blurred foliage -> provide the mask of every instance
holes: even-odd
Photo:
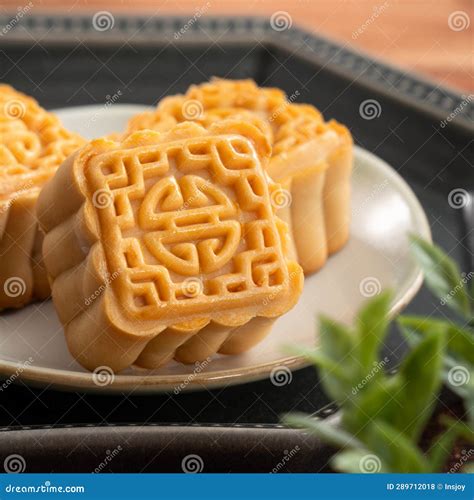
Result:
[[[473,419],[473,376],[474,356],[472,318],[473,308],[472,293],[468,289],[469,280],[461,275],[457,266],[443,251],[427,242],[412,237],[413,252],[425,275],[427,286],[465,319],[465,324],[455,324],[451,321],[420,317],[400,317],[398,322],[412,348],[394,375],[385,370],[386,359],[381,359],[381,349],[387,334],[389,324],[390,292],[384,292],[372,299],[360,310],[353,327],[348,327],[326,317],[320,317],[320,346],[315,350],[292,348],[292,352],[304,356],[318,367],[322,383],[326,392],[340,406],[340,423],[336,426],[319,418],[297,413],[287,414],[283,420],[290,426],[303,428],[339,449],[331,463],[336,470],[347,472],[437,472],[442,470],[457,439],[461,437],[468,442],[474,442]],[[432,416],[443,381],[464,399],[468,416],[468,423],[451,419],[443,419],[444,431],[435,438],[426,453],[419,446],[421,436]]]

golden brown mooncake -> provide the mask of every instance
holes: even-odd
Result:
[[[251,348],[267,334],[272,322],[295,304],[302,290],[303,274],[300,266],[286,256],[287,227],[274,213],[264,166],[269,160],[271,149],[263,133],[252,124],[231,120],[213,124],[207,129],[195,123],[183,123],[164,133],[145,131],[134,133],[121,142],[104,139],[94,140],[66,160],[41,193],[38,205],[38,217],[45,234],[43,249],[44,259],[51,281],[54,304],[64,326],[69,350],[83,366],[91,370],[104,365],[118,371],[134,363],[147,368],[155,368],[173,358],[186,364],[203,360],[215,353],[236,354]]]
[[[46,298],[50,292],[49,286],[41,256],[42,235],[38,228],[36,216],[36,203],[38,195],[43,185],[52,175],[65,158],[84,143],[83,139],[65,129],[57,117],[41,108],[35,100],[15,90],[7,85],[0,85],[0,309],[21,307],[33,300]]]
[[[349,236],[350,212],[350,179],[353,161],[353,147],[351,135],[347,128],[335,121],[325,122],[320,112],[311,105],[290,103],[280,89],[260,88],[251,80],[230,80],[214,79],[210,82],[191,86],[185,95],[170,96],[160,101],[155,111],[140,114],[130,120],[126,133],[144,129],[166,130],[170,126],[185,120],[192,120],[205,126],[233,116],[247,120],[260,127],[271,142],[273,148],[272,157],[266,170],[282,187],[274,193],[273,200],[280,216],[288,223],[292,237],[292,251],[307,274],[314,272],[323,266],[328,256],[343,247]]]

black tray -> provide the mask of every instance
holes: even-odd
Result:
[[[128,18],[115,16],[113,29],[96,31],[89,17],[57,17],[28,15],[19,20],[0,41],[0,80],[36,97],[47,109],[104,102],[120,90],[120,103],[154,104],[165,95],[184,91],[190,84],[207,80],[212,76],[255,79],[259,85],[282,87],[289,95],[299,91],[298,101],[313,103],[329,118],[333,117],[349,126],[357,143],[383,158],[401,173],[417,194],[428,215],[434,239],[467,271],[470,265],[468,232],[474,229],[463,224],[462,211],[451,208],[447,197],[454,188],[474,189],[474,171],[470,162],[474,107],[462,96],[381,63],[296,27],[276,32],[266,20],[245,18],[199,18],[181,35],[179,31],[190,20],[183,18]],[[308,368],[295,372],[291,384],[279,388],[266,381],[193,394],[141,396],[126,393],[121,396],[89,395],[33,389],[20,384],[0,393],[0,426],[63,425],[81,423],[102,425],[122,423],[154,424],[158,423],[275,424],[282,413],[292,410],[316,412],[328,403],[314,369]],[[442,307],[424,288],[407,308],[410,313],[432,314]],[[392,331],[386,346],[386,353],[394,366],[401,358],[406,348],[397,332]],[[381,107],[380,117],[372,120],[363,119],[359,113],[359,104],[368,99],[375,99]],[[0,16],[0,25],[6,25],[13,16]],[[48,431],[51,440],[56,431]],[[58,430],[58,440],[65,432]]]
[[[155,424],[140,426],[113,425],[88,427],[42,427],[26,430],[10,430],[2,436],[0,443],[0,458],[6,469],[18,472],[129,472],[184,472],[241,473],[258,472],[262,473],[299,472],[331,472],[328,465],[333,450],[318,439],[296,430],[276,427],[252,426],[184,426]]]

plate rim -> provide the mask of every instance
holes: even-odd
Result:
[[[307,360],[300,356],[287,356],[277,360],[248,367],[180,375],[158,375],[154,374],[114,375],[112,383],[102,386],[94,384],[93,373],[72,371],[55,368],[27,366],[20,363],[0,359],[0,378],[4,380],[17,373],[14,383],[21,381],[33,386],[68,391],[77,390],[94,393],[122,393],[127,390],[137,394],[154,394],[174,392],[189,392],[238,385],[265,379],[269,377],[273,369],[284,366],[292,370],[302,369],[311,365]],[[420,202],[411,188],[398,172],[383,159],[359,146],[354,145],[354,156],[375,166],[383,172],[401,194],[409,207],[418,233],[432,242],[431,230],[426,214]],[[399,298],[392,304],[390,311],[392,317],[404,309],[417,293],[423,283],[423,275],[421,269],[415,266],[398,293]],[[55,109],[54,112],[81,111],[92,108],[103,109],[102,104]],[[115,111],[125,107],[145,110],[151,106],[121,103],[114,105]],[[19,367],[23,368],[18,375]]]

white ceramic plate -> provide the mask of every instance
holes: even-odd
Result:
[[[33,304],[21,310],[0,315],[0,375],[9,384],[19,378],[33,385],[50,386],[61,389],[112,392],[131,391],[135,393],[173,391],[227,386],[264,378],[273,373],[276,379],[290,375],[288,370],[306,366],[303,359],[286,355],[283,346],[293,343],[302,346],[313,346],[316,341],[316,319],[320,312],[349,323],[363,302],[370,296],[385,288],[394,290],[392,313],[400,311],[412,299],[423,281],[419,270],[410,256],[407,235],[410,231],[430,239],[430,231],[426,217],[415,195],[402,178],[382,160],[360,148],[356,148],[352,203],[353,214],[350,241],[344,249],[332,257],[320,272],[306,279],[304,291],[296,307],[277,321],[270,335],[259,345],[249,352],[239,356],[218,356],[205,367],[186,366],[174,362],[163,368],[153,371],[131,368],[113,377],[96,378],[77,364],[68,352],[61,327],[51,302]],[[58,114],[68,128],[91,138],[122,130],[130,116],[147,108],[140,106],[114,104],[110,107],[88,106],[58,110]]]

